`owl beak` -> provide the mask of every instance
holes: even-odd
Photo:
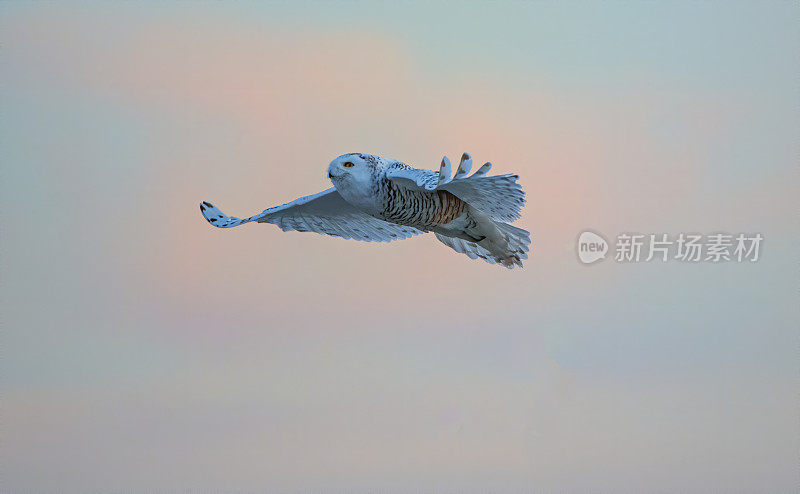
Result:
[[[329,179],[333,179],[333,176],[329,170],[328,172],[328,177]]]

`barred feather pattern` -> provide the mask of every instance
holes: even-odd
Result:
[[[425,230],[438,226],[445,225],[467,212],[469,206],[466,202],[449,192],[444,190],[431,191],[408,188],[397,184],[384,177],[378,181],[378,197],[382,198],[383,206],[380,216],[387,221],[398,224],[409,225]]]
[[[442,173],[449,168],[449,161],[443,161],[442,169],[438,172],[431,170],[413,168],[404,163],[398,162],[393,163],[386,169],[386,177],[391,180],[406,184],[414,188],[427,191],[441,190],[449,192],[468,203],[473,207],[487,214],[491,219],[500,221],[509,222],[515,221],[521,217],[521,210],[525,203],[525,193],[517,182],[519,176],[515,174],[510,174],[486,176],[491,167],[491,163],[486,163],[474,174],[467,176],[461,168],[452,179]]]

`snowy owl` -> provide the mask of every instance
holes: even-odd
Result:
[[[251,222],[272,223],[284,230],[306,231],[364,241],[389,241],[408,238],[421,233],[433,232],[438,240],[457,252],[465,254],[472,259],[480,258],[492,264],[498,263],[508,268],[522,265],[522,259],[526,259],[531,241],[529,232],[506,223],[518,219],[525,200],[522,188],[516,183],[518,176],[513,174],[486,176],[492,165],[486,162],[475,174],[467,176],[472,166],[472,158],[465,153],[455,174],[451,179],[451,163],[445,156],[438,171],[414,168],[399,161],[361,153],[351,153],[336,157],[328,167],[328,175],[334,186],[319,193],[299,198],[286,204],[269,208],[246,219],[227,216],[209,202],[202,202],[199,206],[205,219],[215,227],[228,228]]]

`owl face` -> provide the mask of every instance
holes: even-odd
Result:
[[[364,189],[368,190],[373,186],[375,165],[374,160],[370,160],[371,156],[355,153],[340,156],[333,160],[328,167],[328,176],[338,189]]]

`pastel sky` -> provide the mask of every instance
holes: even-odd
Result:
[[[364,492],[794,492],[798,483],[798,206],[798,4],[794,2],[609,2],[540,3],[380,2],[93,3],[7,2],[0,4],[0,207],[3,490],[10,492],[298,492],[309,491]],[[519,224],[533,233],[534,248],[524,270],[507,271],[454,253],[428,235],[390,244],[362,243],[256,225],[221,231],[207,226],[196,205],[205,199],[240,217],[327,188],[326,166],[335,156],[356,151],[392,157],[426,169],[466,151],[498,173],[518,173],[529,200]],[[578,263],[574,239],[586,228],[603,233],[760,232],[765,240],[757,263]]]

